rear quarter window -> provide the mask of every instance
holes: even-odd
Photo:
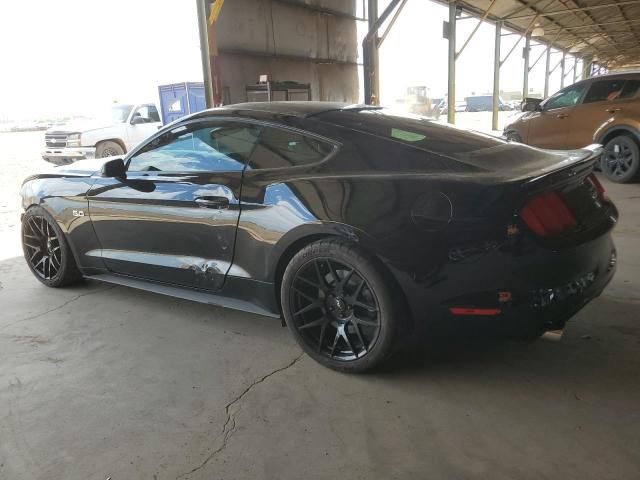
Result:
[[[260,135],[259,141],[250,157],[249,168],[256,169],[282,168],[309,165],[321,162],[333,151],[334,146],[308,135],[289,130],[270,127],[264,127]]]
[[[486,135],[439,124],[426,117],[400,113],[396,113],[386,109],[369,109],[371,110],[350,111],[346,110],[326,113],[322,117],[337,125],[372,134],[392,141],[398,142],[431,152],[450,156],[490,148],[504,143],[499,139]]]

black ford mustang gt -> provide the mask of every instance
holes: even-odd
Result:
[[[123,158],[76,162],[52,174],[31,176],[24,183],[22,233],[26,261],[38,280],[51,287],[68,285],[84,277],[276,317],[282,316],[303,349],[321,364],[344,371],[363,371],[382,362],[404,335],[432,321],[493,317],[507,328],[533,336],[563,326],[567,319],[600,293],[615,273],[616,253],[610,234],[618,214],[593,172],[600,148],[553,153],[442,125],[417,117],[399,116],[382,108],[317,102],[241,104],[197,113],[167,126]]]

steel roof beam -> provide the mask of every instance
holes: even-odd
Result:
[[[605,8],[614,7],[622,5],[627,5],[640,4],[640,0],[626,0],[620,2],[608,3],[596,5],[580,7],[563,9],[549,12],[541,12],[545,16],[553,16],[582,11],[588,11]],[[536,15],[534,14],[525,14],[527,15],[509,16],[503,18],[506,20],[514,20],[530,18]]]

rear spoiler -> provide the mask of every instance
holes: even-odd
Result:
[[[560,173],[564,173],[567,179],[575,176],[586,171],[592,171],[595,164],[601,157],[604,152],[602,145],[598,144],[591,144],[581,149],[566,151],[566,158],[558,163],[552,165],[542,173],[531,178],[526,181],[522,186],[529,186],[533,183],[537,183],[542,181],[550,176]]]

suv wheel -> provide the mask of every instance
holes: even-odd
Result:
[[[507,140],[507,141],[514,142],[523,143],[522,139],[519,134],[513,131],[508,131],[505,136]]]
[[[634,139],[627,135],[623,134],[615,137],[607,142],[605,146],[605,151],[602,157],[601,164],[601,169],[604,175],[610,180],[617,183],[625,183],[633,180],[636,176],[640,168],[640,149]]]

